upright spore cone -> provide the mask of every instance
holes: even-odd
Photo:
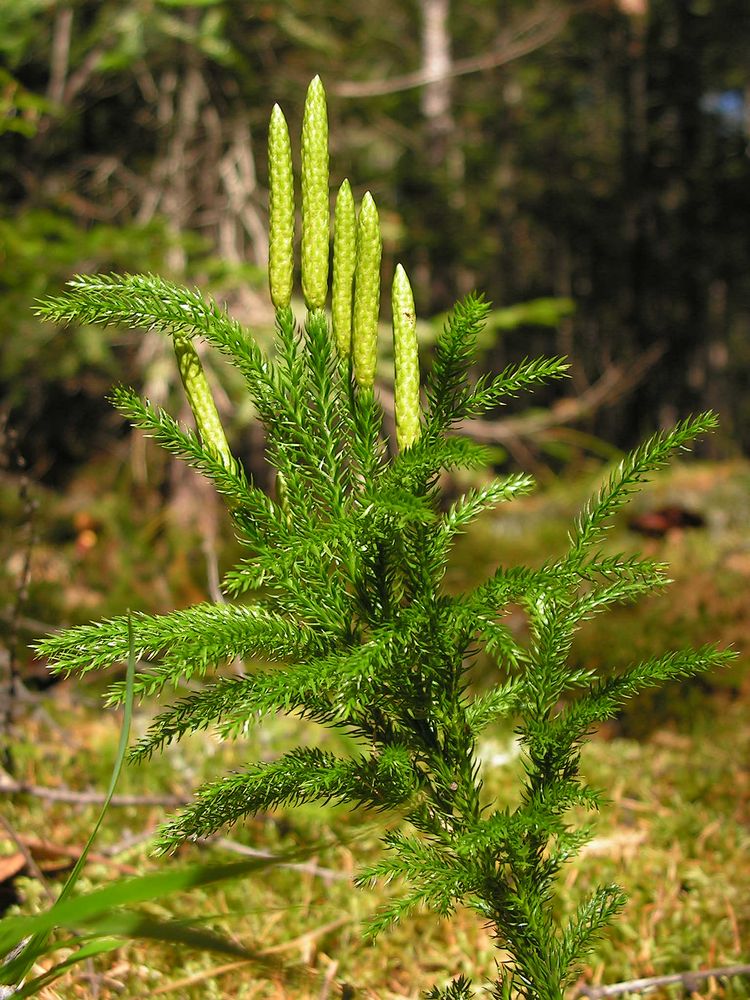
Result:
[[[293,286],[293,251],[295,207],[294,202],[292,157],[288,126],[281,108],[276,103],[272,111],[269,128],[268,145],[269,179],[269,279],[271,299],[277,309],[287,308],[290,304]]]
[[[402,265],[398,263],[394,276],[392,288],[392,311],[395,375],[395,415],[398,445],[402,449],[408,448],[419,440],[421,432],[420,382],[415,305],[410,282]]]
[[[354,371],[356,380],[361,387],[373,387],[376,369],[378,321],[380,297],[380,272],[382,245],[377,208],[371,195],[368,191],[363,197],[357,224],[357,260],[355,273],[353,345]]]
[[[356,247],[356,214],[354,200],[349,181],[344,179],[337,196],[334,217],[334,242],[332,296],[332,323],[335,340],[340,356],[346,358],[351,354],[353,285],[357,254]]]
[[[316,76],[309,85],[305,104],[302,132],[302,285],[305,302],[309,309],[320,309],[324,307],[327,295],[330,229],[329,218],[329,183],[328,124],[325,92],[320,78]]]

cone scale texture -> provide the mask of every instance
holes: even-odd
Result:
[[[352,342],[355,379],[362,388],[373,387],[377,360],[377,341],[380,294],[380,269],[382,250],[378,212],[371,194],[367,192],[363,198],[357,225],[357,259],[355,275],[353,338]]]
[[[216,453],[227,468],[233,468],[234,462],[217,409],[200,360],[191,339],[187,336],[174,336],[174,349],[183,386],[202,442]]]
[[[328,124],[325,92],[320,78],[316,76],[309,85],[304,111],[302,133],[302,289],[306,305],[310,310],[323,309],[327,297],[330,230],[328,158]]]
[[[412,290],[404,268],[399,264],[396,269],[392,287],[393,334],[395,373],[395,415],[398,446],[401,450],[410,447],[419,440],[421,431],[420,381],[415,306]]]
[[[351,355],[353,286],[357,252],[356,248],[357,230],[355,205],[349,181],[344,179],[337,196],[334,215],[334,242],[332,296],[332,321],[333,331],[339,355],[344,359]]]
[[[295,211],[294,202],[292,155],[287,123],[279,105],[275,105],[270,119],[268,143],[269,178],[269,280],[271,299],[277,310],[290,306],[293,286],[293,250]]]

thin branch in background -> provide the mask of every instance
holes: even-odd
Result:
[[[128,834],[114,844],[100,847],[100,853],[108,858],[115,858],[120,855],[129,853],[147,843],[154,838],[156,832],[152,829]]]
[[[211,967],[175,981],[165,984],[151,991],[154,996],[177,992],[196,985],[208,979],[215,979],[223,975],[245,968],[250,964],[250,960],[242,960]]]
[[[332,987],[339,963],[338,960],[331,960],[322,985],[318,1000],[327,1000],[330,996]]]
[[[68,789],[53,789],[10,781],[0,775],[0,794],[28,794],[43,800],[83,805],[98,805],[104,801],[104,796],[98,793],[78,792]],[[163,806],[175,808],[186,804],[190,799],[167,796],[135,796],[115,796],[109,801],[112,806],[140,807]],[[276,856],[271,852],[257,849],[223,837],[199,838],[198,843],[214,846],[239,855],[273,860]],[[305,862],[281,863],[279,867],[288,868],[329,881],[351,881],[351,876],[347,873]],[[126,839],[110,848],[102,850],[101,856],[112,857],[151,839],[153,832],[146,832]],[[14,840],[27,857],[27,851],[20,846],[21,841],[13,835]],[[68,849],[60,848],[60,853],[68,853]]]
[[[532,438],[548,429],[588,417],[601,408],[610,406],[634,389],[665,353],[666,345],[658,342],[627,365],[612,365],[587,389],[577,396],[560,400],[544,411],[520,415],[494,421],[472,420],[461,421],[456,425],[458,429],[476,440],[490,443]]]
[[[50,623],[42,621],[36,618],[32,618],[25,615],[14,616],[12,612],[8,610],[0,610],[0,623],[10,624],[14,619],[20,628],[35,635],[51,632],[55,632],[56,627]]]
[[[552,428],[591,416],[601,408],[611,406],[634,389],[665,353],[666,344],[656,343],[634,360],[626,364],[611,365],[594,383],[577,396],[563,398],[545,410],[493,420],[468,419],[457,422],[455,429],[477,441],[488,443],[502,443],[509,446],[534,438]],[[391,389],[380,384],[378,388],[379,398],[386,417],[392,420],[395,406],[394,396]]]
[[[63,103],[68,107],[77,96],[86,86],[98,67],[103,57],[108,53],[104,46],[96,46],[87,53],[77,70],[68,77],[63,96]]]
[[[247,967],[254,962],[264,967],[266,972],[272,972],[286,980],[304,983],[308,986],[320,978],[318,971],[297,964],[285,965],[283,960],[271,957],[301,945],[306,945],[352,921],[350,916],[338,918],[330,923],[315,928],[290,941],[258,951],[255,959],[244,960],[207,968],[189,976],[161,986],[152,991],[152,995],[163,995],[180,991],[182,996],[186,988],[195,986],[208,979],[214,979],[231,972]],[[338,962],[332,962],[325,974],[320,995],[323,999],[330,995],[330,985],[338,966]],[[345,984],[341,984],[341,996],[345,999],[352,996]]]
[[[19,848],[32,863],[34,877],[43,878],[43,873],[35,862],[35,856],[41,861],[62,862],[63,867],[71,867],[81,854],[81,845],[70,845],[58,844],[21,834],[16,834],[14,839]],[[123,874],[130,875],[135,875],[139,873],[137,868],[118,861],[108,852],[99,851],[89,853],[87,857],[89,861],[115,868]],[[53,894],[51,898],[58,898]]]
[[[611,997],[633,992],[648,992],[660,987],[680,983],[688,993],[696,993],[700,984],[711,978],[726,978],[738,976],[750,976],[750,963],[721,967],[704,970],[692,970],[674,974],[643,978],[602,986],[579,986],[573,996],[578,997],[586,997],[590,1000],[602,1000],[607,997]]]
[[[345,81],[330,88],[336,96],[349,98],[373,97],[396,93],[452,78],[496,68],[522,57],[545,45],[559,34],[568,22],[571,11],[563,8],[557,9],[543,8],[517,26],[514,31],[501,35],[493,48],[483,54],[454,61],[449,68],[443,68],[438,71],[423,69],[384,80],[360,81]]]
[[[219,243],[227,258],[238,263],[246,259],[247,254],[240,230],[244,230],[250,241],[250,254],[258,265],[266,266],[268,258],[268,242],[263,215],[259,207],[254,201],[258,188],[256,167],[252,143],[252,136],[247,121],[240,119],[231,126],[224,151],[218,163],[218,174],[225,196],[226,204],[218,214]],[[209,110],[220,119],[215,108],[211,106]],[[221,134],[221,143],[226,141]]]
[[[53,27],[50,60],[50,72],[47,90],[47,96],[50,101],[56,104],[62,104],[65,95],[66,81],[69,65],[70,46],[72,34],[73,16],[73,11],[71,7],[62,7],[57,10]]]
[[[354,919],[350,914],[342,917],[338,917],[326,924],[315,927],[293,939],[263,949],[262,956],[269,956],[292,950],[301,945],[307,945],[324,936],[334,930],[352,923]]]

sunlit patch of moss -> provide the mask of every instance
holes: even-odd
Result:
[[[586,778],[605,788],[612,802],[597,822],[596,839],[562,875],[561,910],[570,911],[588,888],[616,877],[631,897],[623,917],[597,945],[581,977],[590,984],[741,962],[750,924],[750,786],[743,765],[750,755],[750,722],[738,703],[689,735],[665,729],[644,742],[594,740],[583,753]],[[365,1000],[416,1000],[425,986],[463,971],[473,973],[478,984],[494,975],[495,944],[479,920],[465,910],[448,922],[419,916],[380,939],[377,949],[362,944],[359,922],[387,897],[386,889],[354,894],[348,881],[281,869],[262,877],[200,890],[152,907],[154,914],[201,921],[265,952],[283,966],[276,975],[219,957],[149,944],[130,944],[101,966],[101,1000],[159,995],[201,1000],[205,997],[316,1000],[335,962],[331,991],[349,982]],[[80,788],[94,788],[110,768],[116,740],[93,705],[73,707],[60,687],[47,700],[47,712],[72,711],[71,746],[63,747],[48,713],[31,724],[33,738],[18,760],[26,781]],[[339,808],[259,816],[226,834],[235,843],[271,851],[327,840],[331,846],[308,859],[319,867],[345,873],[378,857],[377,833],[369,819]],[[242,761],[243,754],[258,747],[219,743],[206,735],[185,742],[145,770],[128,768],[120,793],[151,795],[182,790]],[[104,856],[114,844],[154,828],[163,810],[117,807],[110,812],[86,875],[88,885],[103,884],[127,871],[144,872],[155,866],[147,843],[138,843],[107,861]],[[43,830],[54,830],[56,846],[83,844],[96,809],[15,797],[4,802],[4,815],[20,835],[38,838]],[[508,734],[496,732],[483,749],[485,792],[503,802],[511,799],[522,763]],[[219,844],[184,846],[168,864],[227,859],[230,855]],[[707,983],[700,997],[745,1000],[746,987],[739,978],[726,986]],[[37,883],[23,879],[17,882],[26,913],[45,907],[47,899]],[[90,996],[88,983],[71,975],[54,988],[60,1000]],[[268,747],[285,735],[270,728],[262,737]],[[671,990],[652,995],[660,998],[680,995]]]
[[[747,588],[750,581],[750,465],[740,461],[721,464],[684,463],[664,472],[635,500],[633,514],[676,502],[705,517],[706,527],[673,532],[662,539],[646,538],[628,529],[629,516],[617,518],[606,542],[605,552],[644,553],[668,563],[673,584],[662,594],[648,597],[635,604],[612,607],[606,615],[587,622],[574,640],[573,653],[579,663],[603,671],[620,669],[630,662],[656,654],[666,647],[698,646],[712,639],[735,647],[741,655],[725,671],[643,692],[625,710],[619,723],[622,733],[645,735],[671,719],[688,729],[699,716],[712,713],[706,697],[715,694],[725,700],[747,690],[750,641],[750,616],[747,612]],[[592,482],[585,476],[571,481],[563,478],[477,522],[458,542],[446,579],[448,589],[463,587],[472,579],[493,571],[498,564],[510,565],[521,561],[536,566],[564,551],[569,522],[590,491]],[[522,632],[524,618],[519,614],[513,625]]]

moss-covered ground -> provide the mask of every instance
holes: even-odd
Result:
[[[591,740],[582,763],[591,781],[605,789],[609,800],[598,821],[594,838],[560,880],[560,907],[567,911],[595,883],[618,880],[629,893],[629,905],[582,970],[581,983],[596,984],[738,963],[750,960],[750,600],[750,466],[739,462],[721,465],[681,464],[647,488],[613,529],[608,544],[613,551],[643,551],[669,562],[675,582],[667,593],[588,622],[574,649],[577,659],[604,672],[664,648],[715,641],[734,644],[742,655],[725,674],[646,695]],[[363,944],[359,925],[386,893],[353,889],[347,876],[376,855],[380,816],[309,807],[254,819],[214,843],[189,845],[168,861],[152,858],[147,837],[165,813],[161,806],[111,808],[80,887],[88,888],[163,865],[232,858],[244,847],[274,852],[296,847],[309,850],[308,870],[278,868],[151,906],[150,912],[205,923],[260,953],[256,964],[161,945],[133,943],[94,967],[83,966],[41,995],[49,1000],[93,997],[260,998],[418,998],[419,991],[464,971],[478,985],[491,979],[499,954],[482,922],[466,911],[445,922],[423,914],[370,944]],[[177,528],[157,496],[132,484],[128,471],[109,462],[71,485],[64,500],[39,494],[28,599],[14,616],[13,598],[23,564],[24,511],[13,480],[2,483],[5,608],[1,626],[15,645],[15,662],[31,693],[15,706],[11,752],[14,780],[45,787],[104,790],[118,739],[118,716],[101,708],[101,682],[68,680],[42,691],[43,665],[34,665],[25,645],[38,629],[134,609],[164,610],[205,597],[213,554],[188,527]],[[503,562],[539,563],[563,548],[571,517],[601,476],[594,471],[571,482],[562,479],[484,521],[460,540],[447,587],[463,588]],[[269,756],[298,739],[337,740],[333,735],[293,719],[266,725],[241,744],[222,744],[209,734],[190,740],[138,769],[125,769],[119,794],[185,796],[199,782],[250,757]],[[0,867],[24,845],[34,854],[52,894],[95,820],[96,806],[53,802],[30,795],[3,795],[0,808],[9,833],[0,831]],[[511,731],[497,730],[481,746],[487,794],[512,801],[521,764]],[[645,538],[627,528],[630,515],[675,504],[702,515],[704,527],[671,530],[662,538]],[[22,874],[1,883],[26,912],[49,904],[44,885]],[[750,997],[750,979],[707,980],[697,997]],[[156,706],[140,708],[134,726],[142,732]],[[222,566],[231,556],[229,540],[215,544]],[[121,479],[127,479],[129,502],[116,499]],[[478,683],[486,683],[489,664],[478,663]]]

